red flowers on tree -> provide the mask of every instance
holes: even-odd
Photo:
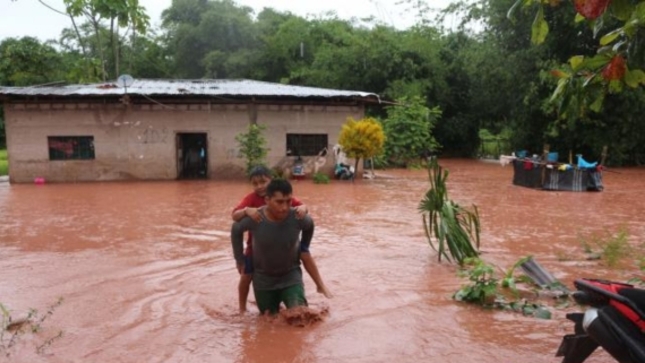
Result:
[[[605,12],[611,1],[612,0],[574,0],[574,4],[576,11],[586,18],[592,20],[597,18]]]
[[[626,72],[626,68],[625,59],[620,55],[615,55],[610,61],[604,68],[602,71],[602,77],[606,80],[618,80],[622,79]]]

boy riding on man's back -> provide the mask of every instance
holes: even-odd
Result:
[[[266,194],[266,188],[272,178],[270,171],[266,167],[258,166],[252,170],[249,177],[254,191],[243,198],[241,202],[235,207],[232,213],[232,217],[235,222],[239,221],[246,216],[258,222],[263,218],[258,209],[266,204],[265,198]],[[244,266],[239,272],[241,276],[238,286],[239,302],[239,306],[240,312],[246,312],[247,301],[253,274],[252,251],[252,235],[249,233],[247,244],[244,254],[245,257]],[[323,282],[318,270],[317,266],[310,253],[308,243],[301,245],[300,259],[305,269],[315,282],[318,292],[330,298],[331,294]],[[308,212],[307,208],[302,202],[295,198],[292,198],[291,206],[294,207],[297,218],[303,218]]]

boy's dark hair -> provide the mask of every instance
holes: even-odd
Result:
[[[254,178],[255,177],[265,177],[271,179],[272,177],[272,173],[267,167],[260,165],[252,168],[249,173],[249,178],[250,180]]]
[[[273,179],[268,183],[266,190],[266,196],[271,197],[277,192],[281,192],[284,196],[291,195],[293,191],[291,184],[287,180],[283,179]]]

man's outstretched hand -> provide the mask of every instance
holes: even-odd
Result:
[[[317,292],[323,295],[327,298],[333,298],[333,295],[326,286],[318,286],[317,288]]]

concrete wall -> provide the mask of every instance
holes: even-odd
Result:
[[[172,105],[172,109],[154,104],[136,104],[127,106],[122,104],[58,103],[40,103],[36,104],[6,103],[5,114],[10,172],[10,181],[15,183],[32,182],[37,177],[44,177],[47,181],[61,182],[144,179],[153,180],[165,180],[178,178],[176,140],[177,133],[188,132],[207,132],[208,144],[209,178],[218,179],[243,176],[244,160],[238,157],[239,151],[235,136],[246,130],[251,119],[256,118],[257,123],[268,126],[265,134],[270,148],[268,159],[270,165],[284,164],[286,156],[286,133],[305,133],[328,134],[329,145],[335,144],[341,127],[347,117],[362,118],[364,111],[363,106],[285,105],[226,105],[196,104]],[[48,136],[94,136],[95,160],[49,161]],[[330,151],[326,167],[329,171],[333,166],[333,157]]]

